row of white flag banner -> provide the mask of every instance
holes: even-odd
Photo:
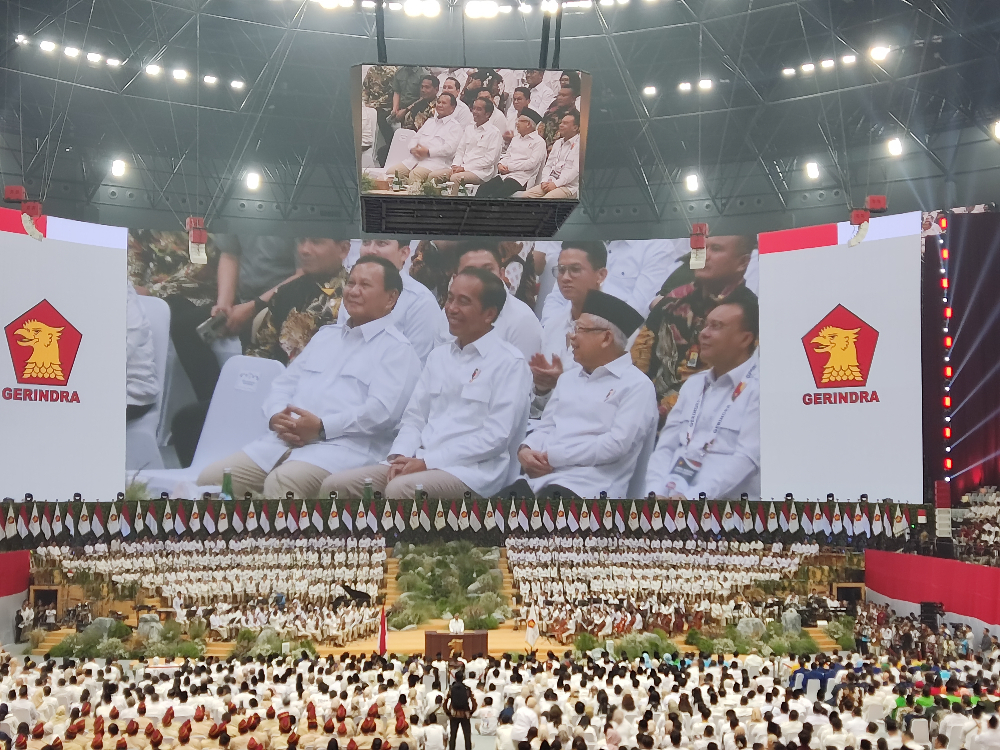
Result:
[[[225,502],[217,500],[181,500],[90,502],[7,502],[0,513],[0,541],[7,546],[35,546],[51,540],[63,542],[146,536],[229,535],[247,532],[269,534],[416,532],[466,531],[531,532],[646,532],[726,534],[783,534],[805,536],[899,536],[907,533],[913,521],[926,524],[927,508],[886,502],[760,502],[641,500],[526,500],[512,499],[505,501],[491,499],[351,502],[334,500],[244,500]]]

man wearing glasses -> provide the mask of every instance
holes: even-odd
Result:
[[[632,363],[626,348],[628,337],[642,324],[642,316],[622,300],[593,289],[587,295],[569,338],[577,369],[559,378],[537,428],[527,436],[517,452],[518,459],[527,475],[499,493],[502,497],[511,493],[528,498],[550,498],[557,493],[562,497],[594,498],[605,490],[611,498],[625,497],[643,445],[656,429],[655,391],[651,383]]]
[[[552,269],[560,292],[570,303],[542,325],[542,349],[528,360],[533,379],[532,400],[532,417],[540,416],[560,375],[566,370],[576,370],[579,366],[573,358],[569,340],[575,324],[582,314],[584,302],[590,292],[599,289],[607,274],[606,266],[607,252],[604,243],[600,241],[567,241],[562,243],[558,264]]]

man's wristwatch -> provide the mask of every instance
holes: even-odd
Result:
[[[317,438],[318,441],[326,441],[327,437],[325,429],[325,425],[321,422]]]

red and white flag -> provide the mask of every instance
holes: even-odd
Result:
[[[203,525],[206,531],[210,535],[215,535],[217,527],[216,521],[213,515],[212,502],[207,500],[203,518]]]
[[[120,517],[120,531],[123,538],[127,537],[131,534],[132,526],[129,516],[128,507],[123,502],[123,505]]]
[[[184,514],[183,502],[178,502],[175,508],[174,521],[174,531],[179,536],[183,534],[187,529],[187,526]]]
[[[368,526],[373,532],[377,531],[378,525],[377,527],[378,516],[375,505],[375,501],[373,499],[369,505],[367,519]]]
[[[289,534],[293,534],[299,530],[298,521],[299,515],[294,500],[289,500],[289,508],[286,517],[286,527]]]
[[[645,533],[649,532],[652,528],[651,516],[648,501],[644,501],[639,517],[639,525],[641,530]]]
[[[91,521],[91,530],[95,537],[102,538],[105,534],[105,530],[102,507],[99,501],[94,506],[94,510],[93,517]]]
[[[480,513],[478,505],[478,501],[474,499],[471,511],[469,515],[469,525],[474,532],[479,532],[482,528],[482,523],[480,519]]]
[[[502,501],[498,498],[496,503],[495,518],[496,525],[501,533],[505,533],[505,519],[504,510],[502,506]],[[512,508],[513,508],[513,501],[509,501]]]
[[[547,531],[551,533],[554,529],[554,522],[552,512],[551,502],[547,500],[546,502],[542,520],[543,524]]]
[[[677,531],[676,514],[675,510],[674,510],[672,501],[667,500],[666,509],[663,518],[663,524],[668,533],[672,534]]]
[[[458,511],[456,501],[453,500],[447,514],[447,524],[454,531],[459,531],[459,522]]]
[[[50,539],[52,535],[51,516],[51,506],[46,502],[42,513],[41,526],[41,532],[46,540]]]
[[[145,521],[145,525],[154,536],[159,535],[159,525],[154,514],[154,508],[152,503],[148,503],[144,520]],[[67,511],[67,519],[69,515]]]
[[[615,524],[618,529],[619,533],[624,533],[626,525],[625,522],[625,513],[622,502],[616,504],[615,517]]]

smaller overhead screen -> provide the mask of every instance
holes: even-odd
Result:
[[[411,233],[491,234],[505,236],[546,236],[553,233],[578,203],[584,162],[591,80],[588,74],[573,70],[372,65],[359,65],[352,68],[356,151],[365,232],[404,231]]]

